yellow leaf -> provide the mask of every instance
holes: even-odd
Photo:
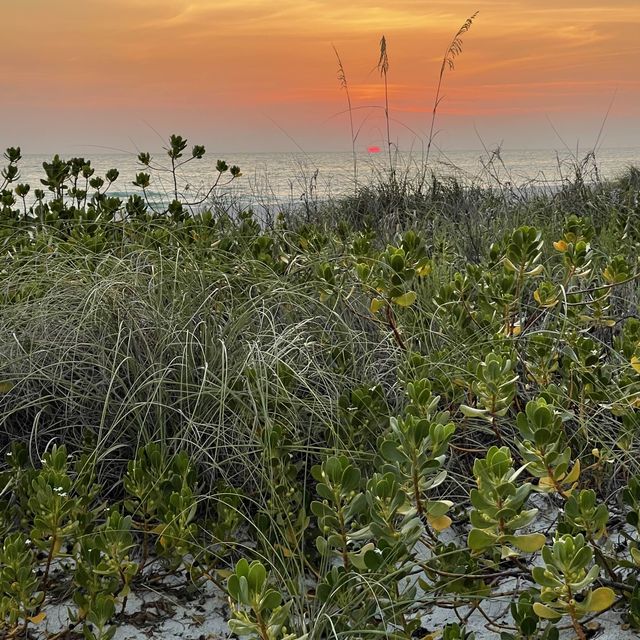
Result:
[[[520,550],[526,553],[534,553],[539,550],[544,546],[546,539],[543,534],[528,534],[526,535],[518,535],[513,537],[512,544]]]
[[[375,313],[385,306],[385,302],[383,299],[379,298],[374,298],[371,300],[370,307],[370,312]]]
[[[451,526],[452,522],[451,518],[445,515],[437,516],[432,516],[428,515],[427,520],[429,524],[436,532],[440,532],[446,529]]]
[[[514,551],[508,547],[502,544],[501,549],[501,559],[506,560],[512,558],[517,557],[518,554]]]
[[[592,612],[600,612],[610,607],[616,600],[615,592],[611,588],[605,587],[600,587],[593,591],[588,599],[588,610]]]
[[[516,272],[517,270],[516,266],[507,258],[505,256],[504,261],[504,265],[506,269],[512,272]]]
[[[533,294],[534,300],[541,306],[545,308],[552,308],[558,304],[558,300],[555,295],[548,299],[542,299],[539,290],[535,290]]]
[[[556,250],[561,252],[565,252],[566,251],[568,247],[567,243],[563,240],[559,240],[561,241],[554,242],[553,245]]]
[[[520,335],[522,331],[522,328],[519,322],[515,322],[514,324],[508,324],[505,330],[505,335],[509,336],[513,336],[515,337]]]
[[[399,306],[404,307],[408,307],[412,305],[415,301],[418,295],[413,291],[409,291],[402,295],[396,297],[391,300]]]
[[[540,618],[552,620],[556,620],[562,617],[560,613],[541,603],[537,602],[533,604],[533,609],[537,616]]]
[[[36,625],[41,623],[46,617],[46,613],[44,612],[40,612],[40,613],[34,616],[29,617],[28,619],[31,623],[36,624]]]
[[[540,478],[538,486],[539,490],[545,492],[550,492],[555,491],[555,484],[553,480],[548,476]]]
[[[425,277],[429,275],[431,273],[432,269],[431,264],[428,263],[416,269],[416,274],[420,277]]]
[[[537,265],[537,266],[530,270],[524,274],[530,277],[536,276],[543,272],[544,268],[543,265]]]
[[[633,357],[632,355],[630,362],[633,369],[638,373],[640,373],[640,359],[639,357],[634,355]]]
[[[633,546],[630,550],[630,551],[632,558],[636,564],[640,566],[640,550],[634,547]]]
[[[13,387],[12,383],[6,382],[0,382],[0,393],[8,393]]]
[[[569,474],[563,479],[563,482],[567,484],[572,484],[579,479],[581,467],[580,466],[580,460],[577,460],[573,468]]]

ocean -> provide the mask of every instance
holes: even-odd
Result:
[[[354,174],[353,157],[350,152],[217,153],[209,149],[203,159],[190,162],[179,171],[178,187],[183,201],[198,201],[216,179],[215,165],[218,158],[241,168],[242,175],[231,183],[223,176],[213,194],[222,203],[241,208],[252,207],[260,209],[282,207],[334,198],[354,193]],[[564,150],[546,150],[452,151],[432,150],[427,169],[442,178],[453,176],[465,183],[491,187],[507,186],[526,189],[557,189],[562,182],[573,178],[576,166],[580,166],[586,181],[615,178],[631,165],[640,166],[640,148],[612,149],[602,148],[594,154]],[[65,154],[65,160],[75,155],[90,160],[98,175],[104,176],[105,171],[113,167],[120,171],[119,179],[109,189],[109,194],[124,197],[140,191],[132,184],[137,172],[149,170],[138,163],[136,153],[88,153]],[[357,153],[357,184],[364,185],[384,179],[389,173],[389,155],[383,151],[379,153]],[[30,184],[32,189],[41,188],[40,178],[45,177],[41,163],[52,160],[50,155],[25,155],[20,163],[20,182]],[[392,154],[392,162],[397,176],[411,179],[423,171],[424,159],[421,152]],[[173,183],[166,171],[153,172],[149,196],[151,202],[165,202],[173,198]],[[163,151],[152,155],[154,162],[165,170],[168,166],[168,159]]]

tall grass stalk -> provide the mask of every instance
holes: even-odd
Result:
[[[345,92],[347,102],[350,130],[350,134],[353,166],[354,190],[357,194],[358,186],[358,175],[357,162],[356,145],[357,133],[354,128],[353,111],[349,87],[343,64],[340,56],[335,46],[332,46],[337,59],[338,67],[338,78],[341,87]]]
[[[454,70],[455,66],[455,60],[462,52],[463,41],[462,36],[468,32],[479,12],[476,12],[468,18],[456,33],[453,39],[449,45],[443,57],[439,74],[435,97],[433,103],[431,120],[425,160],[425,166],[428,164],[431,147],[433,142],[436,117],[438,108],[442,99],[441,92],[444,77],[446,69]]]
[[[388,82],[389,60],[387,50],[387,46],[386,37],[383,35],[380,41],[379,58],[377,64],[377,68],[384,82],[384,95],[385,105],[384,109],[386,129],[386,139],[389,164],[390,176],[393,182],[395,175],[395,168],[392,156],[392,146],[390,132],[389,95],[388,97]]]

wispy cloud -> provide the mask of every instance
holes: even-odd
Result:
[[[391,112],[419,116],[428,110],[440,61],[454,31],[477,7],[466,0],[396,0],[392,3],[373,3],[369,0],[123,0],[98,1],[32,0],[2,6],[3,38],[0,44],[0,71],[2,78],[0,116],[21,120],[30,107],[45,99],[63,109],[94,108],[96,104],[126,113],[142,111],[168,118],[178,109],[207,108],[241,126],[238,113],[274,111],[313,129],[313,123],[341,112],[343,105],[331,45],[337,46],[346,68],[355,105],[362,108],[381,102],[381,86],[374,71],[379,38],[384,32],[389,46]],[[619,104],[640,118],[640,91],[637,61],[640,57],[640,1],[615,0],[609,3],[583,0],[488,0],[478,4],[481,12],[470,33],[465,36],[465,50],[454,74],[447,75],[442,113],[475,114],[480,118],[488,114],[574,111],[577,115],[596,111],[617,87]]]

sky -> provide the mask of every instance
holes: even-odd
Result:
[[[445,71],[435,125],[435,143],[445,149],[511,148],[576,148],[640,146],[640,1],[514,0],[463,1],[459,0],[152,0],[0,0],[0,146],[20,145],[25,153],[83,153],[111,149],[157,149],[172,132],[221,151],[351,150],[351,142],[346,93],[338,78],[335,47],[342,61],[352,103],[357,149],[385,144],[386,134],[384,83],[377,66],[381,36],[385,35],[389,64],[387,76],[391,140],[404,150],[426,144],[442,59],[455,33],[468,17],[479,10],[452,71]]]

